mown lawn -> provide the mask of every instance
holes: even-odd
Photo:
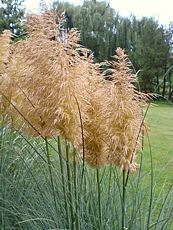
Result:
[[[173,105],[167,103],[161,102],[157,102],[151,106],[148,112],[146,121],[148,125],[148,131],[151,149],[153,161],[153,165],[154,173],[158,188],[161,189],[162,186],[170,187],[173,183]],[[144,150],[143,154],[144,158],[144,169],[145,173],[150,172],[151,167],[150,166],[150,150],[147,136],[145,136],[144,145]]]

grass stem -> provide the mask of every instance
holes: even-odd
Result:
[[[71,184],[71,177],[70,162],[69,156],[70,152],[68,151],[70,151],[70,147],[68,141],[67,143],[67,139],[65,142],[66,146],[66,164],[67,170],[68,186],[69,198],[70,202],[70,206],[71,220],[71,229],[73,230],[74,228],[74,220],[73,205],[72,189]]]
[[[53,179],[52,166],[50,157],[49,146],[47,138],[45,138],[46,152],[47,159],[49,172],[51,183],[53,196],[55,208],[56,213],[58,216],[57,200],[56,202],[55,188]]]
[[[99,229],[101,229],[102,223],[102,218],[101,203],[101,193],[100,180],[99,169],[98,168],[96,169],[97,175],[97,185],[98,199],[98,204],[99,218]]]
[[[76,159],[76,150],[74,147],[74,151],[73,166],[74,172],[73,176],[74,180],[74,189],[75,205],[76,210],[75,214],[75,218],[76,228],[78,230],[80,230],[80,226],[79,222],[78,213],[79,206],[78,201],[77,184],[77,174]]]
[[[63,189],[64,200],[66,215],[67,224],[67,228],[70,228],[69,217],[68,205],[67,198],[66,186],[64,176],[65,178],[63,163],[62,155],[61,142],[60,137],[58,137],[58,147],[59,157],[60,163],[61,177]]]
[[[125,215],[126,203],[125,205],[126,198],[125,200],[126,196],[125,198],[126,193],[125,195],[126,191],[126,179],[125,181],[126,177],[126,174],[124,169],[123,171],[123,184],[122,199],[122,230],[124,230],[126,228],[125,225]]]

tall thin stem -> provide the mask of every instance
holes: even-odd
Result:
[[[81,127],[81,131],[82,145],[82,150],[83,160],[82,158],[83,162],[82,172],[81,181],[81,190],[82,188],[83,179],[85,167],[85,146],[84,133],[84,129],[83,125],[82,114],[81,112],[79,103],[76,97],[75,98],[75,99],[77,106],[79,114],[80,123]]]
[[[57,203],[56,199],[55,190],[53,178],[52,168],[50,156],[49,149],[48,141],[47,138],[45,138],[46,152],[47,159],[49,172],[51,183],[53,196],[54,202],[56,213],[57,214],[58,214]]]
[[[141,122],[137,136],[136,141],[135,147],[133,151],[133,153],[131,157],[130,163],[134,162],[133,161],[134,156],[136,149],[138,140],[139,140],[140,135],[144,122],[148,112],[149,108],[151,104],[152,103],[149,103],[143,116],[142,122]],[[126,178],[125,186],[127,186],[128,181],[130,173],[130,167],[129,167]]]
[[[64,201],[66,214],[66,218],[68,226],[68,228],[70,228],[69,217],[68,204],[67,199],[67,195],[65,181],[64,176],[65,178],[63,163],[62,154],[61,145],[61,141],[59,136],[58,139],[58,146],[59,158],[60,162],[61,176],[62,183],[63,189]]]
[[[125,178],[126,174],[124,169],[123,172],[123,186],[122,201],[122,230],[126,229],[125,228],[125,216],[126,202],[125,204],[126,200],[126,196],[125,198],[126,192],[126,182]]]
[[[74,228],[74,220],[73,205],[72,191],[71,184],[71,175],[69,155],[69,144],[66,140],[66,160],[67,158],[66,164],[67,170],[68,184],[69,198],[70,202],[70,206],[71,220],[71,229],[73,230]]]
[[[101,203],[101,194],[100,179],[99,170],[97,167],[96,171],[97,169],[96,173],[97,171],[97,185],[98,199],[98,204],[99,218],[99,229],[101,229],[102,222],[102,218]]]
[[[148,142],[149,145],[150,159],[151,175],[150,194],[149,209],[147,224],[147,229],[149,229],[150,222],[152,209],[153,201],[153,190],[154,178],[153,163],[152,153],[151,149],[151,145],[149,137],[147,130],[146,129]]]
[[[76,209],[75,218],[76,222],[75,220],[76,225],[76,229],[79,230],[80,230],[80,225],[78,215],[78,211],[79,207],[78,200],[77,185],[77,174],[76,159],[76,150],[74,147],[74,156],[73,161],[74,175],[73,174],[74,178],[74,187],[75,203]]]
[[[79,114],[80,124],[81,132],[82,148],[82,173],[80,179],[80,195],[79,200],[80,198],[80,203],[82,203],[82,195],[81,197],[83,186],[83,181],[85,170],[85,145],[84,132],[84,128],[83,124],[82,115],[79,103],[76,97],[74,96],[77,106]],[[83,209],[83,205],[81,208],[82,212],[82,216],[84,214]],[[86,182],[85,185],[86,187]]]
[[[3,115],[0,126],[1,130],[0,135],[0,153],[2,149],[3,151],[3,143],[4,129],[4,121],[5,119]],[[0,154],[1,156],[0,173],[2,170],[2,169],[3,163],[2,165],[3,158],[3,154]]]

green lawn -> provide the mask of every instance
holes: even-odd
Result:
[[[173,185],[173,105],[166,103],[158,102],[151,106],[148,112],[147,119],[146,119],[149,129],[148,131],[151,148],[152,153],[153,161],[154,174],[157,181],[157,185],[160,189],[164,185],[167,187]],[[148,173],[150,170],[150,159],[148,139],[149,138],[145,137],[144,154],[144,170]]]

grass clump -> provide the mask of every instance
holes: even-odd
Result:
[[[57,30],[62,20],[60,16],[51,12],[39,16],[35,15],[29,17],[27,26],[28,30],[28,36],[26,40],[18,42],[14,45],[11,60],[5,71],[1,87],[1,91],[2,99],[9,102],[9,106],[4,111],[11,117],[9,122],[15,129],[24,131],[30,135],[48,137],[56,137],[60,135],[72,143],[80,154],[85,144],[85,159],[88,164],[95,166],[99,166],[107,164],[115,164],[119,166],[124,170],[135,170],[135,155],[139,145],[140,130],[143,125],[142,107],[144,106],[146,97],[141,93],[137,92],[133,84],[136,81],[128,66],[129,64],[128,59],[123,50],[118,47],[117,54],[109,64],[112,71],[112,81],[108,82],[103,79],[96,66],[92,62],[92,57],[87,57],[85,53],[86,49],[82,50],[82,58],[76,50],[78,39],[77,31],[72,31],[67,35],[68,39],[62,43],[60,37],[56,37]],[[7,87],[11,92],[7,94]],[[81,71],[81,66],[83,66],[83,71]]]
[[[1,220],[0,225],[2,229],[57,229],[61,228],[72,229],[122,229],[122,212],[123,180],[122,171],[113,166],[108,166],[97,169],[87,166],[83,170],[83,165],[76,163],[75,154],[73,154],[74,158],[68,159],[69,149],[69,145],[63,140],[48,140],[48,152],[46,152],[46,143],[40,138],[30,138],[19,133],[13,133],[6,125],[3,129],[3,137],[1,134],[1,168],[0,211]],[[130,175],[126,188],[125,199],[125,207],[124,211],[125,217],[124,225],[129,229],[171,229],[173,211],[172,202],[172,190],[161,190],[160,194],[156,193],[156,187],[152,186],[152,201],[150,195],[151,185],[150,181],[152,178],[150,172],[146,175],[145,166],[145,157],[141,152],[140,169],[134,174]],[[51,167],[51,171],[53,182],[53,188],[50,176],[49,166]],[[46,161],[46,154],[49,154],[51,161]],[[148,225],[148,218],[150,214],[150,219]],[[73,151],[71,146],[70,152]],[[152,204],[150,209],[151,200]]]
[[[1,213],[1,228],[20,229],[148,229],[155,227],[162,229],[165,225],[169,229],[173,208],[168,202],[170,198],[171,189],[160,205],[159,211],[154,209],[154,197],[152,155],[150,156],[151,168],[151,182],[149,186],[149,196],[143,190],[142,181],[143,155],[141,151],[140,168],[136,176],[131,176],[130,172],[137,170],[136,155],[141,149],[141,131],[145,128],[143,110],[146,105],[147,96],[137,91],[135,87],[136,79],[130,70],[128,58],[122,49],[118,48],[112,61],[107,63],[112,72],[111,81],[105,80],[93,60],[87,49],[78,46],[79,36],[77,30],[71,30],[64,38],[61,27],[64,17],[51,11],[41,15],[33,15],[28,18],[27,26],[28,34],[27,39],[17,43],[9,45],[9,38],[5,37],[7,45],[1,48],[10,54],[9,64],[4,57],[1,62],[5,67],[1,76],[0,92],[1,96],[1,178],[2,188],[0,197]],[[0,42],[4,41],[5,36],[1,35]]]

